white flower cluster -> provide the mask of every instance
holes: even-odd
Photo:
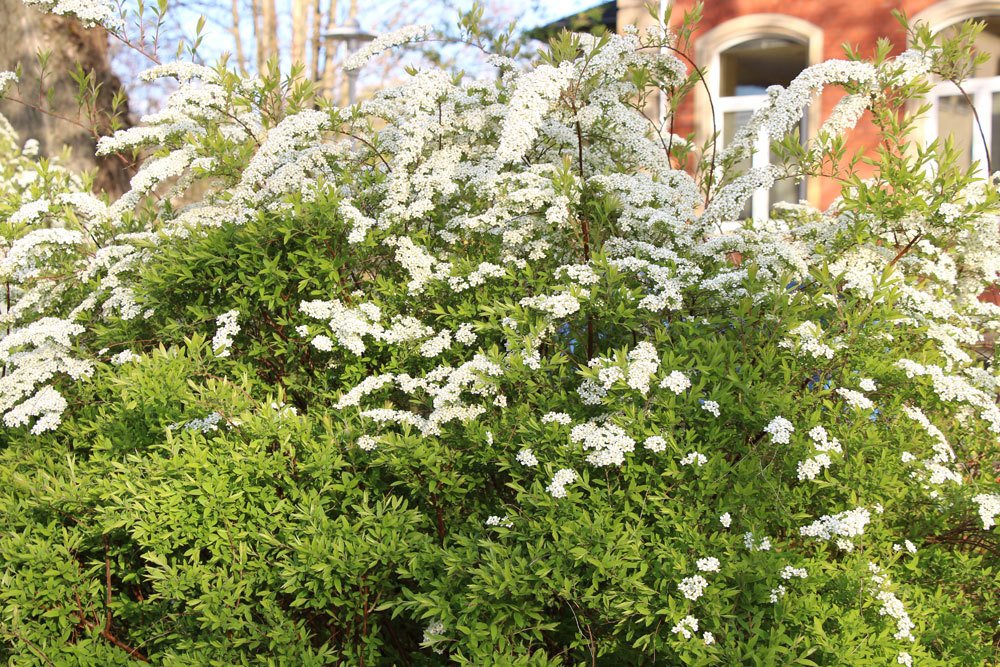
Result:
[[[710,413],[716,417],[718,417],[721,415],[720,406],[718,402],[710,400],[705,400],[707,401],[703,401],[701,405],[702,409]]]
[[[645,396],[649,390],[650,379],[658,371],[660,360],[659,353],[651,343],[641,342],[628,353],[628,363],[626,381],[629,387],[638,391]]]
[[[232,345],[234,336],[240,332],[241,328],[238,322],[239,312],[234,309],[220,315],[216,318],[217,329],[212,341],[212,347],[218,357],[226,357],[230,356],[230,349]]]
[[[839,387],[836,391],[845,401],[848,405],[856,410],[870,411],[875,407],[872,401],[860,392],[843,387]]]
[[[427,25],[407,25],[393,31],[379,35],[358,51],[352,54],[344,61],[343,68],[348,71],[361,69],[370,59],[387,50],[407,43],[424,39],[431,31],[431,27]]]
[[[979,416],[988,423],[991,431],[1000,435],[1000,409],[995,402],[993,396],[976,387],[964,378],[956,375],[946,374],[941,367],[933,365],[923,365],[905,358],[896,362],[896,366],[905,372],[908,378],[924,376],[931,378],[934,391],[942,401],[949,402],[963,403],[979,409]]]
[[[832,346],[822,341],[823,333],[822,327],[813,321],[806,321],[789,331],[790,338],[785,338],[778,344],[783,347],[803,352],[816,359],[833,359],[836,350],[843,345],[838,342]]]
[[[72,340],[85,331],[81,325],[62,319],[45,317],[35,321],[25,327],[12,330],[0,340],[0,362],[4,365],[0,385],[0,410],[3,414],[3,423],[12,429],[35,420],[31,432],[36,434],[55,429],[59,424],[67,403],[64,397],[48,383],[58,375],[64,374],[73,379],[89,377],[94,369],[90,362],[74,358],[71,354]]]
[[[720,569],[720,562],[718,558],[712,557],[707,557],[696,560],[696,566],[699,571],[706,572],[718,572]]]
[[[689,615],[679,621],[676,625],[672,627],[671,632],[682,635],[686,639],[690,639],[693,635],[693,633],[697,633],[699,628],[699,622],[694,616]]]
[[[368,452],[375,450],[379,444],[379,438],[371,435],[361,435],[357,441],[357,446],[362,450]]]
[[[770,551],[772,546],[771,543],[770,538],[766,536],[758,540],[752,532],[746,532],[743,537],[745,546],[750,552],[763,551]]]
[[[732,518],[731,513],[727,512],[719,516],[720,522],[724,528],[729,528],[732,522]]]
[[[554,319],[562,319],[577,312],[580,308],[580,303],[576,296],[568,292],[563,292],[552,295],[544,296],[525,297],[520,300],[520,305],[533,308],[544,312]],[[586,296],[586,291],[581,289],[580,296]]]
[[[797,578],[804,579],[808,577],[808,571],[804,568],[796,568],[787,564],[782,570],[780,574],[781,578],[785,580],[790,580],[793,578]]]
[[[678,588],[684,597],[695,602],[704,594],[704,590],[708,585],[707,579],[700,575],[695,575],[684,579],[678,584]]]
[[[896,622],[896,631],[893,636],[899,640],[915,641],[912,631],[916,627],[907,613],[903,604],[894,593],[889,590],[891,582],[886,576],[881,574],[881,569],[874,563],[869,563],[869,570],[871,574],[872,590],[876,598],[882,605],[878,612],[882,616],[888,616]]]
[[[644,439],[643,447],[655,453],[659,453],[665,450],[667,446],[666,440],[661,436],[651,436]]]
[[[218,430],[220,422],[224,420],[223,415],[218,412],[211,412],[203,418],[197,418],[182,424],[178,423],[173,424],[168,428],[171,430],[181,429],[187,431],[198,432],[203,434]]]
[[[513,527],[513,522],[509,521],[507,516],[490,515],[485,522],[486,526],[497,527],[502,526],[508,528]]]
[[[941,430],[931,422],[919,407],[908,405],[903,405],[903,414],[919,424],[932,439],[932,455],[920,461],[924,468],[924,473],[912,472],[912,476],[931,485],[937,486],[949,481],[961,486],[963,479],[959,472],[950,467],[956,461],[956,455]],[[901,457],[902,462],[907,463],[914,462],[918,458],[910,452],[902,452]],[[932,491],[931,496],[936,495],[936,491]]]
[[[686,454],[680,461],[680,465],[685,466],[690,465],[700,467],[707,463],[707,457],[696,451]]]
[[[102,0],[23,0],[25,5],[32,6],[46,12],[62,16],[69,16],[77,18],[85,27],[102,26],[111,31],[119,30],[123,25],[122,18],[115,4]]]
[[[516,79],[515,88],[508,105],[500,134],[496,155],[497,162],[512,163],[521,160],[537,137],[543,121],[553,102],[557,100],[575,73],[571,62],[563,62],[557,67],[542,65]]]
[[[691,387],[691,381],[684,373],[675,370],[665,377],[660,383],[659,387],[668,389],[674,393],[679,395]]]
[[[995,525],[997,525],[996,518],[1000,513],[1000,495],[996,494],[980,494],[972,498],[979,507],[978,513],[983,523],[984,530],[989,530]]]
[[[522,465],[530,467],[538,466],[538,461],[531,448],[526,448],[519,451],[515,459]]]
[[[911,554],[915,554],[917,550],[916,546],[909,540],[905,540],[903,544],[893,544],[893,551],[899,552],[906,551]]]
[[[582,445],[583,450],[591,452],[586,457],[587,462],[598,467],[623,465],[626,454],[634,451],[635,441],[620,426],[610,423],[600,424],[593,421],[574,426],[570,433],[570,441]]]
[[[434,620],[427,625],[424,631],[421,643],[422,646],[433,647],[444,639],[446,629],[444,623],[439,620]],[[443,648],[434,649],[441,654],[443,652]]]
[[[111,356],[110,361],[113,365],[123,365],[132,362],[140,361],[141,356],[128,349],[126,349],[116,354]]]
[[[842,448],[837,438],[830,438],[826,430],[821,426],[817,426],[809,431],[809,436],[813,441],[814,449],[821,453],[813,457],[799,462],[797,466],[798,477],[799,481],[814,480],[822,471],[830,466],[832,462],[828,452],[842,453]]]
[[[18,75],[14,72],[10,71],[0,71],[0,95],[3,95],[11,84],[16,84],[19,80]]]
[[[495,405],[502,407],[506,398],[500,395],[492,378],[503,376],[503,369],[483,355],[477,354],[470,360],[457,367],[439,366],[421,377],[414,377],[404,373],[369,376],[341,396],[337,405],[340,409],[357,406],[363,398],[391,384],[407,395],[422,394],[432,399],[432,409],[425,417],[413,411],[388,408],[364,409],[359,413],[361,417],[379,423],[405,425],[417,428],[424,435],[440,435],[442,426],[453,421],[467,422],[480,416],[487,409],[482,403],[468,403],[463,396],[464,392],[489,400]]]
[[[852,510],[848,510],[834,515],[826,515],[806,526],[801,527],[799,531],[801,535],[826,540],[837,538],[836,544],[846,551],[851,551],[854,547],[852,539],[863,535],[865,528],[871,519],[870,512],[861,506]]]
[[[365,336],[386,344],[396,344],[404,342],[423,340],[418,351],[424,357],[433,358],[447,350],[452,344],[453,334],[444,328],[436,333],[432,328],[409,316],[396,316],[388,328],[381,324],[382,310],[374,303],[363,303],[353,308],[349,308],[339,301],[325,301],[316,300],[303,302],[300,307],[303,313],[312,318],[326,320],[334,339],[320,334],[311,340],[313,346],[322,351],[333,350],[334,341],[354,354],[360,356],[366,351]],[[473,342],[475,338],[470,329],[465,329],[462,338],[467,342],[471,333]],[[308,329],[302,329],[299,333],[308,334]]]
[[[859,386],[862,391],[869,392],[875,392],[877,389],[877,385],[873,379],[869,378],[861,378],[859,381]]]
[[[763,430],[771,436],[771,441],[776,444],[789,444],[791,435],[795,429],[791,422],[783,417],[779,416],[774,418]]]
[[[546,491],[555,498],[565,498],[567,494],[565,486],[573,482],[577,479],[577,474],[574,470],[565,468],[557,471],[553,477],[551,483],[546,487]]]
[[[541,419],[542,423],[554,423],[562,425],[568,425],[572,423],[572,419],[568,414],[560,412],[548,412]]]

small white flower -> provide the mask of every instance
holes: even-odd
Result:
[[[719,517],[720,522],[725,528],[729,528],[731,526],[732,520],[731,514],[728,511]]]
[[[718,558],[712,557],[705,557],[707,558],[702,558],[696,561],[696,566],[698,570],[705,572],[718,572],[720,568],[720,562]]]
[[[690,380],[684,373],[674,370],[668,376],[661,381],[659,386],[662,388],[667,388],[676,394],[679,395],[692,386]]]
[[[516,458],[519,463],[525,466],[532,467],[537,465],[538,461],[531,448],[526,448],[519,451]]]
[[[794,578],[799,578],[803,579],[807,578],[808,574],[807,570],[804,568],[798,568],[788,565],[783,568],[780,574],[781,578],[787,580]]]
[[[763,430],[771,435],[771,441],[777,444],[788,444],[790,440],[790,436],[795,430],[791,422],[783,417],[779,416],[773,419]]]
[[[574,470],[565,468],[557,471],[550,484],[546,489],[553,497],[558,498],[566,497],[567,494],[565,486],[573,482],[577,479],[577,474]]]
[[[659,453],[665,450],[667,445],[665,439],[660,436],[651,436],[645,439],[643,444],[645,448],[653,452]]]
[[[556,423],[562,425],[568,425],[572,423],[572,419],[568,414],[560,412],[548,412],[541,419],[542,423]]]
[[[683,579],[677,586],[685,598],[694,601],[700,598],[708,584],[707,580],[700,575],[696,575]]]
[[[680,465],[690,465],[700,467],[707,463],[707,458],[699,452],[691,452],[680,460]]]
[[[702,409],[710,413],[716,417],[719,417],[721,413],[719,403],[715,401],[707,400],[701,404]]]
[[[689,639],[693,636],[692,633],[698,631],[699,622],[694,616],[688,615],[676,624],[671,630],[672,633],[681,634],[685,639]]]

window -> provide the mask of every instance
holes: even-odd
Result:
[[[773,85],[787,86],[808,64],[807,46],[802,42],[783,37],[765,37],[745,41],[722,51],[717,58],[718,78],[718,96],[715,104],[716,126],[721,132],[721,149],[729,144],[739,129],[748,122],[754,111],[767,102],[766,89]],[[778,201],[798,201],[806,197],[805,183],[795,183],[789,180],[781,180],[768,189],[758,189],[744,208],[743,217],[766,218],[771,206]],[[752,157],[743,160],[742,168],[763,167],[775,160],[770,148],[770,137],[763,133],[759,137]],[[800,127],[800,137],[808,136],[805,116]]]
[[[695,42],[695,62],[706,71],[707,92],[700,87],[695,91],[696,139],[700,146],[710,139],[714,121],[719,134],[717,149],[723,147],[766,98],[766,89],[772,85],[788,85],[802,70],[823,60],[823,31],[818,26],[798,17],[777,13],[758,13],[738,16],[714,27],[699,35]],[[818,204],[820,193],[819,179],[807,179],[801,184],[783,180],[770,189],[763,189],[754,195],[744,211],[746,217],[765,218],[774,202],[807,199]],[[761,138],[753,155],[743,166],[765,166],[774,160],[770,150],[770,139]],[[812,103],[807,110],[799,132],[804,139],[820,125],[820,106]],[[708,90],[715,107],[715,116],[713,120]]]
[[[987,177],[987,147],[993,162],[993,170],[997,169],[996,157],[1000,151],[1000,15],[975,18],[986,23],[986,28],[976,39],[976,50],[991,54],[990,59],[978,68],[974,76],[961,85],[969,97],[968,102],[952,82],[939,82],[927,96],[932,108],[928,114],[926,136],[928,143],[936,139],[952,138],[957,148],[961,151],[960,166],[967,168],[977,162],[979,175]],[[981,134],[969,102],[970,100],[982,125]],[[954,28],[947,28],[941,32],[947,33]]]

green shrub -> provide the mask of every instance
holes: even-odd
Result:
[[[662,88],[674,105],[698,80],[680,61],[634,36],[562,36],[529,69],[501,59],[498,77],[475,81],[431,68],[354,109],[312,108],[309,86],[189,66],[168,68],[184,83],[167,108],[189,121],[176,128],[169,112],[145,130],[115,136],[103,150],[141,143],[157,147],[127,196],[84,224],[69,201],[34,218],[34,228],[5,226],[11,246],[53,222],[88,233],[57,257],[44,242],[29,248],[21,267],[58,260],[66,287],[49,298],[44,273],[5,273],[21,311],[2,343],[6,427],[0,434],[0,656],[12,664],[123,664],[139,658],[163,665],[496,664],[985,665],[997,660],[998,576],[997,373],[984,364],[981,333],[996,327],[1000,308],[976,300],[1000,267],[996,187],[956,168],[953,146],[916,147],[905,106],[928,89],[923,75],[944,65],[927,32],[918,28],[913,52],[817,65],[772,98],[733,147],[712,157],[707,146],[696,177],[673,168],[671,159],[695,154],[683,138],[660,139],[641,113],[639,90]],[[836,83],[864,102],[887,141],[869,160],[875,176],[861,180],[839,137],[862,111],[846,104],[812,143],[782,140],[783,168],[736,172],[759,129],[788,132],[817,88]],[[735,222],[751,191],[774,180],[839,170],[847,162],[843,197],[826,211],[784,205],[768,220]],[[178,192],[197,181],[201,199],[146,198],[156,184],[176,179]]]

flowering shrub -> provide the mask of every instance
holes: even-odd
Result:
[[[645,90],[683,96],[698,79],[669,49],[684,45],[679,35],[563,36],[527,68],[500,54],[496,76],[476,80],[431,68],[353,108],[317,107],[308,84],[256,79],[182,62],[153,69],[181,83],[162,111],[100,143],[102,153],[142,147],[152,152],[124,197],[108,204],[5,143],[4,169],[25,173],[3,192],[7,309],[0,400],[6,427],[0,435],[0,632],[0,656],[15,664],[121,664],[138,658],[164,664],[800,664],[987,664],[997,657],[999,377],[984,364],[983,332],[997,329],[1000,308],[976,299],[1000,269],[996,188],[956,169],[952,146],[917,147],[909,138],[913,121],[900,113],[949,54],[918,29],[913,52],[813,66],[770,99],[725,152],[705,150],[694,177],[674,165],[696,149],[641,115]],[[782,177],[839,173],[844,195],[825,211],[785,204],[765,222],[736,220],[752,191]],[[783,137],[822,88],[844,87],[846,99],[813,142],[783,141],[784,166],[736,172],[759,130]],[[885,137],[864,180],[845,165],[842,137],[867,108]],[[415,29],[380,41],[387,46],[425,33]]]

